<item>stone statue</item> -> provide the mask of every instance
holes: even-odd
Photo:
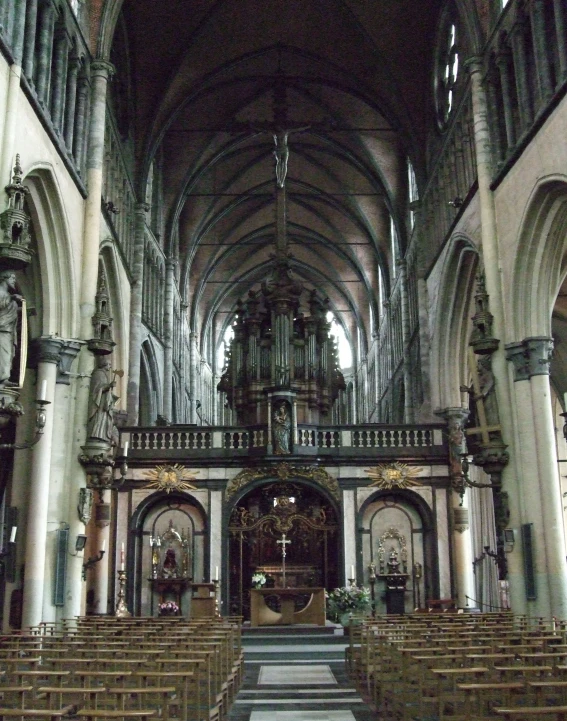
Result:
[[[94,438],[112,443],[114,425],[113,410],[118,397],[114,394],[115,382],[114,377],[110,372],[111,364],[109,356],[98,356],[97,365],[91,377],[87,434],[88,438]]]
[[[481,355],[478,360],[477,369],[479,384],[480,397],[483,400],[486,419],[488,426],[495,426],[499,424],[499,416],[495,388],[495,380],[491,365],[491,355]]]
[[[273,427],[274,453],[277,455],[286,455],[290,453],[290,438],[291,422],[285,402],[282,402],[275,410],[273,414]]]
[[[17,334],[18,312],[24,297],[15,292],[16,278],[14,271],[7,270],[0,273],[0,386],[17,386],[17,383],[10,382],[10,378],[15,352],[18,342]]]

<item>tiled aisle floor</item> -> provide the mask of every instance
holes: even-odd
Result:
[[[343,663],[319,664],[295,662],[289,665],[276,665],[246,664],[244,682],[231,711],[228,721],[376,721],[377,717],[363,701],[346,676]]]

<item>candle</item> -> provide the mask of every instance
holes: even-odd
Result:
[[[103,554],[105,552],[106,544],[106,539],[103,539],[102,541],[102,545],[101,550]]]
[[[214,580],[218,581],[219,577],[219,567],[217,566],[215,566],[215,573]]]
[[[351,565],[351,571],[350,578],[353,579],[355,578],[355,574],[354,565]]]
[[[124,571],[125,569],[125,547],[124,542],[122,542],[121,549],[121,566],[120,570]]]
[[[47,391],[47,380],[43,379],[41,384],[40,391],[38,396],[38,400],[43,401],[47,400],[46,399]]]
[[[14,526],[11,529],[10,541],[8,542],[13,543],[14,543],[16,538],[17,528],[18,527]]]
[[[129,443],[130,442],[126,441],[124,443],[123,453],[124,457],[127,457],[128,455]]]

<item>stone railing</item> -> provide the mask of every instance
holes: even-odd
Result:
[[[435,424],[414,426],[369,424],[362,426],[317,427],[299,424],[291,456],[311,455],[364,457],[368,455],[390,457],[429,457],[444,458],[448,454],[444,426]],[[253,455],[272,455],[267,426],[253,426],[246,428],[226,427],[170,426],[161,428],[155,427],[122,429],[121,434],[121,445],[129,441],[129,462],[151,458],[176,460],[204,457],[225,457]]]

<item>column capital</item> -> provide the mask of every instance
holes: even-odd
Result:
[[[137,202],[135,205],[135,212],[138,214],[144,214],[148,212],[149,212],[150,208],[149,204],[145,202]]]
[[[533,375],[550,375],[549,365],[551,361],[554,343],[552,338],[547,336],[526,337],[523,341],[505,345],[507,360],[511,361],[514,365],[515,375],[514,380],[518,381],[531,379]]]
[[[90,63],[90,67],[91,77],[100,77],[106,80],[111,77],[115,74],[116,70],[114,65],[108,61],[100,58],[94,60]]]
[[[514,381],[516,382],[530,379],[528,360],[523,342],[513,342],[505,345],[506,359],[512,363],[514,367]]]
[[[81,348],[85,343],[84,341],[72,339],[74,340],[64,340],[60,352],[60,360],[58,364],[57,383],[69,385],[71,376],[70,369],[73,362],[77,356]]]
[[[483,73],[483,57],[480,55],[472,55],[464,61],[464,67],[469,74],[479,73]]]
[[[36,367],[38,363],[48,363],[59,364],[61,357],[61,352],[66,342],[62,338],[47,336],[37,338],[32,341],[30,347],[30,367]]]

